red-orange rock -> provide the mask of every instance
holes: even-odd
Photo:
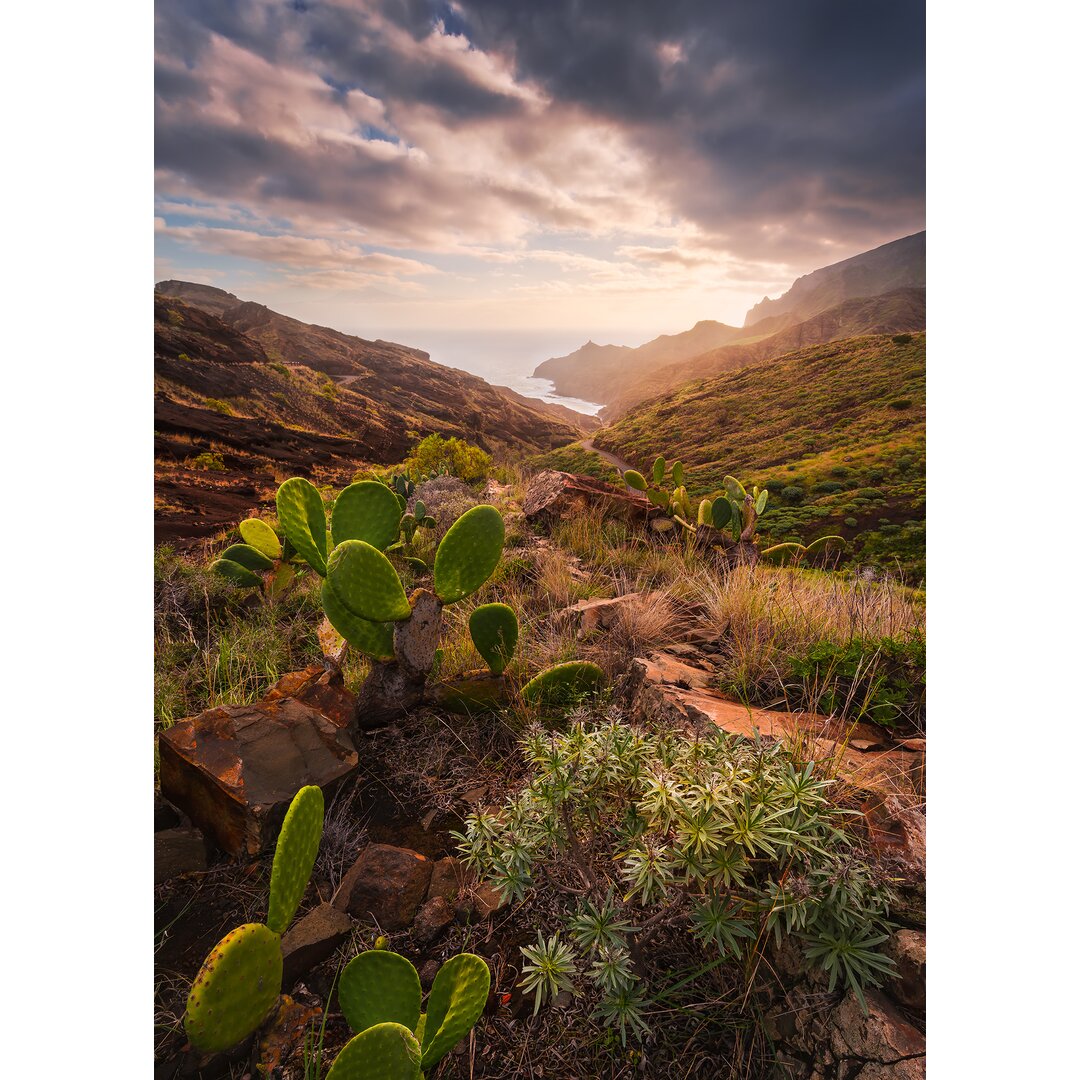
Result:
[[[381,929],[391,931],[404,929],[410,925],[426,895],[432,874],[432,861],[415,851],[383,844],[370,844],[343,878],[333,901],[334,906],[364,921],[374,921]]]

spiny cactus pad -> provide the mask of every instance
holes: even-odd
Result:
[[[401,1024],[411,1031],[415,1029],[420,1015],[422,990],[416,970],[410,961],[396,953],[384,950],[372,950],[356,955],[343,970],[340,978],[338,992],[341,1008],[346,1020],[354,1031],[360,1032],[379,1024],[389,1022]]]
[[[654,484],[659,485],[663,480],[664,474],[666,470],[666,459],[662,456],[658,456],[654,462],[652,471]]]
[[[358,1034],[342,1049],[326,1076],[326,1080],[416,1080],[420,1075],[420,1046],[412,1031],[397,1023],[381,1023]]]
[[[499,603],[478,606],[472,613],[469,620],[469,629],[474,645],[493,673],[497,675],[502,673],[512,656],[518,640],[519,626],[516,614],[509,606]]]
[[[740,503],[744,501],[746,497],[746,492],[744,487],[736,478],[729,475],[724,477],[723,483],[730,499]]]
[[[235,585],[241,588],[256,588],[261,587],[262,581],[260,577],[245,567],[230,560],[219,559],[210,564],[210,570],[230,581]]]
[[[309,785],[300,789],[294,797],[286,814],[277,842],[271,875],[269,907],[267,923],[270,929],[279,935],[283,934],[293,919],[309,880],[321,839],[324,816],[324,796],[319,786]]]
[[[468,510],[457,519],[444,536],[437,550],[434,565],[434,579],[436,595],[446,604],[453,603],[474,592],[484,584],[494,571],[501,557],[505,535],[505,528],[502,516],[494,506],[482,505]]]
[[[595,664],[584,661],[572,661],[556,665],[540,673],[522,688],[521,695],[523,700],[531,704],[567,704],[599,688],[605,680],[604,672]]]
[[[256,1029],[270,1011],[280,992],[283,962],[279,936],[262,923],[250,923],[234,928],[210,952],[197,975],[188,997],[184,1026],[192,1046],[204,1053],[225,1050],[239,1042]]]
[[[381,551],[397,540],[402,513],[397,496],[386,486],[376,481],[362,481],[346,487],[338,497],[334,505],[331,523],[332,539],[335,546],[346,540],[362,540]]]
[[[335,548],[329,560],[327,576],[337,597],[353,615],[376,622],[401,621],[410,617],[411,609],[399,576],[386,556],[370,544],[359,540],[347,540]]]
[[[244,542],[258,550],[271,559],[279,559],[282,554],[282,548],[278,536],[266,522],[257,518],[250,518],[240,523],[239,530]]]
[[[327,569],[326,520],[322,498],[318,490],[306,478],[294,477],[287,480],[279,487],[276,497],[278,518],[287,538],[300,556],[321,576],[325,577]]]
[[[764,489],[757,494],[755,502],[755,511],[760,516],[765,510],[768,498],[768,490]]]
[[[485,960],[473,954],[464,953],[453,957],[442,965],[435,978],[429,998],[423,1037],[421,1067],[426,1071],[433,1068],[469,1031],[480,1016],[485,1006],[490,988],[490,973]]]
[[[256,548],[246,544],[234,544],[221,553],[221,559],[235,563],[255,572],[262,572],[273,568],[273,561]]]
[[[354,615],[340,600],[328,580],[323,582],[321,596],[324,613],[332,626],[350,645],[369,658],[381,661],[389,661],[394,658],[393,643],[393,624],[376,622]]]
[[[723,528],[731,519],[732,514],[730,502],[719,496],[712,504],[711,513],[711,523],[714,528],[719,529]]]
[[[629,470],[623,474],[624,480],[628,486],[639,491],[645,491],[647,487],[647,482],[642,474],[634,470]]]

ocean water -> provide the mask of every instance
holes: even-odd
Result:
[[[603,404],[557,395],[550,380],[531,377],[537,364],[552,357],[565,355],[580,347],[589,337],[588,332],[572,331],[505,332],[493,331],[428,331],[413,329],[379,333],[380,337],[426,350],[435,362],[480,376],[490,383],[508,387],[520,394],[565,406],[588,415],[596,415]]]

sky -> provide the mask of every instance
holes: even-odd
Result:
[[[924,228],[924,5],[910,0],[465,0],[158,0],[156,11],[156,277],[204,281],[307,321],[435,349],[478,333],[637,343],[711,318],[741,326],[746,310],[765,295],[779,295],[799,275]]]

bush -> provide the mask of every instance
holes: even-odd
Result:
[[[780,744],[748,740],[719,731],[694,739],[681,732],[651,732],[627,726],[616,716],[595,725],[576,720],[565,733],[550,733],[538,726],[527,734],[522,747],[531,772],[523,787],[498,810],[470,814],[459,848],[467,863],[509,898],[524,899],[543,864],[561,863],[552,879],[565,881],[569,869],[585,888],[579,911],[565,920],[566,943],[561,972],[571,986],[578,970],[592,983],[597,1017],[618,1030],[624,1045],[628,1028],[638,1039],[649,1031],[644,1014],[657,981],[670,976],[670,949],[648,943],[660,929],[689,938],[710,959],[740,969],[762,940],[790,938],[804,948],[807,959],[829,973],[830,991],[840,979],[862,1001],[864,986],[876,985],[892,964],[877,952],[889,931],[889,889],[859,857],[845,828],[846,816],[830,804],[831,782],[794,757]]]
[[[844,490],[844,485],[834,481],[823,481],[813,485],[812,492],[820,494],[834,494]]]
[[[806,492],[803,487],[796,485],[790,485],[782,488],[779,492],[780,496],[784,501],[793,505],[797,505],[801,503],[805,497]]]
[[[903,345],[910,344],[913,340],[913,335],[909,333],[903,333],[892,336],[892,342],[894,343]]]
[[[911,398],[898,398],[889,402],[889,407],[897,411],[909,409],[914,404]]]
[[[844,525],[853,528],[858,526],[858,522],[857,518],[851,516],[844,518]]]
[[[453,475],[464,481],[473,482],[486,479],[492,467],[491,456],[477,446],[456,437],[446,439],[436,433],[422,440],[410,453],[403,463],[403,471],[416,481],[423,475]]]
[[[220,453],[212,451],[203,451],[190,460],[189,465],[191,468],[215,471],[223,471],[225,467],[222,455]]]
[[[230,404],[226,401],[218,399],[208,398],[204,401],[207,407],[223,415],[230,416],[236,416],[235,412]]]

